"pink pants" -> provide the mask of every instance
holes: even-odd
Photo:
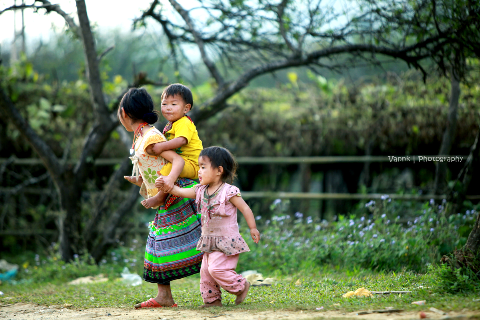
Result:
[[[200,273],[201,278],[200,283],[200,290],[204,303],[211,303],[217,300],[221,300],[221,294],[220,287],[230,293],[237,295],[244,291],[246,279],[235,272],[239,257],[240,254],[228,256],[221,252],[214,251],[210,253],[204,253]]]

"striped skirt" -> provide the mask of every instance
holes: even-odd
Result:
[[[182,278],[199,272],[203,256],[203,253],[196,250],[196,246],[201,234],[201,226],[200,213],[197,214],[195,199],[176,198],[166,210],[164,206],[159,208],[154,221],[150,223],[150,232],[147,240],[144,263],[144,272],[143,277],[145,281],[154,283],[165,284],[169,284],[171,280]],[[193,180],[182,178],[178,178],[176,184],[183,188],[192,188],[197,184]]]

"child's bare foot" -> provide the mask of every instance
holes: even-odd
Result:
[[[238,305],[242,303],[245,299],[248,293],[250,287],[250,283],[247,281],[245,283],[245,287],[243,291],[236,297],[235,304]]]
[[[161,201],[158,196],[155,196],[148,199],[142,201],[141,203],[144,207],[148,209],[151,208],[157,207],[161,205],[163,205],[164,201]]]
[[[203,305],[199,307],[203,308],[214,307],[220,307],[224,305],[220,302],[222,301],[218,299],[210,303],[206,303]]]
[[[132,176],[124,176],[125,179],[131,183],[141,187],[141,186],[143,182],[143,178],[140,176],[136,177]]]

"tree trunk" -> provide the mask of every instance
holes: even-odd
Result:
[[[449,155],[454,141],[456,129],[459,99],[461,91],[459,82],[455,73],[453,73],[451,77],[451,91],[449,103],[449,108],[446,128],[443,135],[441,146],[439,153],[440,156],[445,156]],[[445,194],[447,187],[447,175],[448,169],[447,162],[436,162],[436,170],[434,188],[434,194],[438,195]]]
[[[68,168],[64,173],[60,179],[55,181],[56,188],[59,196],[61,210],[63,214],[59,218],[59,233],[60,253],[63,260],[68,262],[72,259],[74,253],[80,253],[83,246],[80,235],[81,221],[81,183],[77,182],[73,173],[72,169]]]
[[[462,208],[466,193],[474,175],[477,169],[480,165],[480,126],[474,143],[465,165],[458,177],[455,185],[449,196],[449,202],[448,214],[459,212]],[[452,255],[455,257],[454,266],[459,267],[469,268],[480,277],[480,214],[477,216],[475,224],[470,234],[464,247],[460,250],[455,250]],[[442,262],[447,263],[451,263],[450,259],[446,256],[443,256]]]

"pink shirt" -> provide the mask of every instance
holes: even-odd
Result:
[[[249,247],[240,234],[237,219],[237,209],[229,200],[234,196],[241,196],[239,188],[226,183],[210,198],[206,197],[206,192],[207,185],[199,185],[195,186],[197,210],[201,213],[202,225],[202,235],[197,245],[197,250],[205,252],[221,251],[228,256],[250,251]]]

